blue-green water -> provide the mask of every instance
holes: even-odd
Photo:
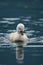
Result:
[[[43,65],[43,0],[0,0],[0,65]],[[18,23],[23,23],[24,24],[26,28],[25,27],[25,32],[29,38],[29,42],[27,46],[24,47],[24,58],[23,63],[19,64],[16,59],[16,55],[15,51],[16,53],[15,46],[12,46],[10,45],[9,36],[10,33],[16,31],[16,27]]]

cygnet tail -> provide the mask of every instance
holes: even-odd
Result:
[[[24,58],[24,50],[22,46],[17,46],[16,49],[16,58],[18,61],[22,61]]]

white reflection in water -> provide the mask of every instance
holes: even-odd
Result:
[[[3,20],[8,20],[12,21],[16,20],[20,20],[20,18],[3,18]]]

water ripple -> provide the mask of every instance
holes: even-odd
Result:
[[[28,43],[34,44],[32,43],[36,44],[35,43],[43,44],[43,35],[39,35],[43,32],[41,32],[42,30],[41,25],[43,28],[43,17],[41,20],[41,18],[37,20],[39,21],[31,21],[31,18],[33,17],[26,16],[28,17],[20,16],[22,17],[14,18],[4,18],[0,21],[0,25],[3,25],[1,26],[0,27],[1,27],[0,30],[0,31],[4,30],[3,31],[7,32],[5,33],[2,32],[3,33],[0,32],[0,44],[2,43],[4,44],[2,45],[11,43],[9,40],[9,35],[11,32],[15,32],[16,31],[15,28],[18,23],[22,23],[25,24],[26,28],[25,29],[26,33],[29,38],[29,42]],[[18,21],[18,22],[17,23],[17,21]],[[2,29],[2,27],[3,27],[3,28]]]
[[[3,18],[3,20],[8,20],[12,21],[16,20],[20,20],[20,18]]]

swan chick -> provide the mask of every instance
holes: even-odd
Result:
[[[11,33],[9,37],[11,43],[15,43],[15,44],[20,41],[24,43],[22,44],[25,45],[27,44],[29,39],[25,33],[24,32],[25,27],[24,24],[20,23],[19,23],[16,28],[16,32]],[[20,46],[20,43],[19,44]]]

